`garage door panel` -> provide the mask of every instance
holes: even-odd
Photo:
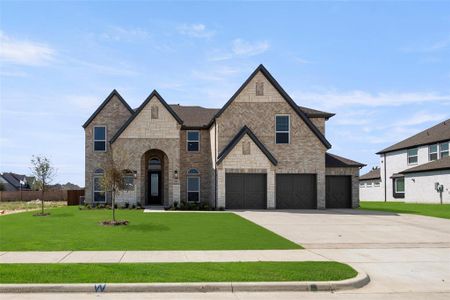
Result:
[[[276,174],[276,207],[280,209],[315,209],[317,205],[316,188],[317,190],[316,178],[316,174]]]
[[[352,198],[351,191],[351,176],[326,176],[326,208],[352,208],[351,196]]]
[[[231,209],[262,209],[266,208],[266,195],[267,191],[266,186],[266,174],[251,174],[229,173],[226,176],[226,208]]]

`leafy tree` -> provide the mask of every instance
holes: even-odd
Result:
[[[44,194],[48,186],[53,180],[56,174],[56,170],[55,169],[48,158],[42,155],[36,155],[38,156],[33,155],[31,161],[31,171],[36,178],[36,180],[38,187],[42,192],[41,209],[41,215],[45,215],[44,212]]]
[[[119,162],[113,160],[111,154],[107,160],[103,167],[104,173],[102,178],[100,182],[102,189],[106,191],[111,193],[112,216],[114,224],[116,221],[115,213],[116,207],[116,195],[118,192],[126,190],[127,188],[124,178],[125,173],[123,168],[121,168],[122,164]]]

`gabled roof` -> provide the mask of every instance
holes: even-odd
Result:
[[[372,170],[365,174],[360,176],[359,179],[361,181],[368,180],[381,179],[380,170],[379,168],[375,168],[377,169],[372,169]]]
[[[450,170],[450,156],[437,160],[407,169],[399,173],[404,174],[412,173],[425,172],[439,170]]]
[[[331,145],[325,137],[306,115],[296,104],[292,99],[284,90],[275,79],[261,63],[256,69],[227,102],[217,113],[214,118],[218,118],[227,108],[256,75],[259,71],[264,75],[275,88],[305,123],[310,129],[328,149],[331,148]],[[209,123],[212,124],[213,120]]]
[[[217,161],[217,165],[218,164],[223,161],[224,158],[228,155],[244,136],[245,135],[247,134],[258,147],[272,163],[273,165],[277,165],[277,163],[278,163],[276,159],[264,145],[249,128],[245,125],[221,152],[218,157]]]
[[[3,178],[15,188],[19,189],[21,187],[20,181],[22,181],[26,182],[26,176],[24,175],[14,173],[10,172],[5,172],[0,174]],[[23,185],[21,186],[23,187],[25,186]]]
[[[180,125],[184,122],[180,119],[180,118],[166,102],[159,94],[156,90],[153,90],[152,92],[146,99],[132,115],[122,126],[112,138],[109,143],[113,143],[120,135],[129,125],[150,101],[155,97],[160,101],[163,105],[176,120]]]
[[[93,120],[103,109],[113,97],[113,96],[117,96],[117,97],[122,103],[130,112],[132,115],[134,112],[133,110],[128,104],[116,90],[114,89],[109,95],[103,102],[90,117],[82,126],[84,128],[86,128]]]
[[[449,119],[436,125],[406,139],[402,141],[380,151],[375,154],[381,154],[394,151],[420,146],[450,140],[450,119]]]
[[[330,168],[331,167],[363,167],[366,165],[340,156],[333,154],[329,153],[325,153],[325,163],[326,167]]]

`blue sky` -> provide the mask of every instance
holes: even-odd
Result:
[[[341,2],[324,3],[296,2],[128,2],[65,2],[61,3],[11,2],[1,1],[0,6],[0,171],[29,172],[29,162],[32,154],[45,154],[53,161],[58,171],[57,181],[84,184],[84,132],[81,126],[112,89],[117,89],[132,107],[137,107],[154,88],[170,103],[221,107],[259,64],[263,63],[299,105],[330,111],[338,114],[327,123],[327,137],[333,145],[331,152],[348,157],[372,166],[378,164],[378,158],[374,153],[391,144],[450,117],[450,3],[411,2],[381,3]]]

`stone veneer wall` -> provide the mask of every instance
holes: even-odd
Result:
[[[245,135],[221,163],[217,165],[218,178],[217,189],[217,207],[226,207],[225,186],[225,181],[226,173],[267,173],[267,208],[275,208],[275,168],[268,158],[265,155],[251,139],[248,135]],[[247,155],[243,154],[243,143],[250,143],[250,154]]]
[[[180,190],[181,192],[180,201],[187,201],[187,173],[189,169],[194,168],[198,169],[200,173],[200,201],[209,203],[209,205],[214,206],[214,194],[212,194],[214,182],[213,180],[214,174],[212,167],[212,160],[209,130],[199,130],[200,134],[200,146],[198,152],[191,152],[187,151],[187,142],[186,138],[188,130],[181,130],[180,135],[180,180]]]
[[[105,125],[107,128],[107,141],[113,136],[132,114],[115,95],[114,95],[103,109],[85,129],[85,200],[87,203],[91,203],[93,199],[93,176],[95,169],[100,168],[105,164],[108,153],[110,150],[108,142],[107,143],[107,152],[94,152],[93,147],[93,127],[99,125]]]
[[[305,123],[269,82],[261,72],[254,77],[217,120],[218,150],[219,153],[230,141],[244,125],[248,126],[275,157],[279,162],[275,169],[275,173],[310,173],[317,174],[317,188],[318,208],[325,208],[325,153],[327,149]],[[275,144],[275,116],[278,114],[286,114],[290,115],[291,128],[290,144]],[[264,96],[256,96],[256,82],[264,82]]]
[[[358,208],[359,206],[359,169],[360,168],[357,167],[353,168],[326,168],[326,175],[348,175],[352,176],[351,182],[352,188],[352,208]]]
[[[312,122],[319,130],[324,136],[325,134],[325,118],[310,118],[310,119]]]

